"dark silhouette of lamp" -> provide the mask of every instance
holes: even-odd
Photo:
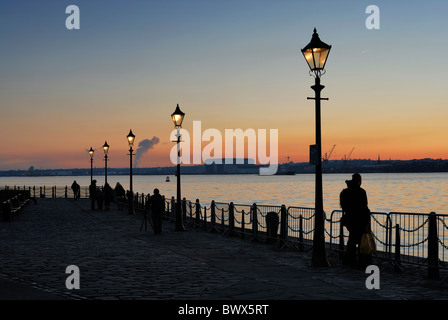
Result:
[[[93,177],[93,161],[94,151],[92,147],[91,147],[89,151],[88,151],[90,156],[91,172],[91,183],[92,185]]]
[[[107,184],[107,163],[108,157],[109,145],[108,145],[106,140],[104,146],[103,144],[103,149],[105,156],[104,155],[105,163],[105,184]]]
[[[310,99],[315,100],[316,124],[316,145],[314,146],[315,154],[314,162],[316,163],[315,180],[315,212],[313,242],[313,248],[311,266],[316,267],[326,267],[330,266],[327,259],[325,243],[325,220],[323,206],[322,173],[322,164],[321,131],[321,100],[328,100],[328,98],[321,98],[321,92],[324,87],[320,83],[320,78],[325,72],[324,68],[332,46],[321,41],[314,27],[314,32],[310,43],[305,47],[301,51],[307,62],[310,69],[310,75],[315,76],[315,85],[310,87],[315,91],[315,97]]]
[[[177,131],[177,171],[177,193],[176,214],[175,231],[185,231],[182,219],[181,206],[181,187],[180,164],[180,148],[181,136],[180,131],[185,114],[180,109],[178,103],[175,111],[171,114],[172,120]]]
[[[132,164],[133,146],[134,144],[135,136],[132,131],[133,130],[130,130],[128,135],[127,136],[128,143],[130,148],[129,150],[130,160],[130,187],[129,200],[128,198],[129,204],[129,214],[134,214],[134,210],[133,193],[133,183]]]

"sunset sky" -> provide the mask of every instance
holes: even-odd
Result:
[[[310,87],[315,82],[300,50],[308,44],[315,26],[322,41],[333,46],[321,81],[325,88],[321,95],[331,100],[322,102],[322,154],[336,145],[331,159],[341,159],[355,147],[351,157],[355,159],[395,159],[448,158],[448,104],[448,4],[447,0],[409,1],[375,1],[225,0],[102,1],[98,0],[1,0],[0,5],[0,151],[0,170],[36,168],[86,168],[91,166],[87,149],[95,148],[95,166],[103,166],[101,147],[106,139],[110,146],[109,167],[127,167],[129,160],[126,136],[131,128],[136,136],[136,144],[145,139],[159,138],[159,143],[142,156],[140,167],[172,165],[169,155],[174,144],[169,137],[173,127],[170,116],[178,103],[186,115],[183,128],[191,131],[194,120],[202,121],[202,129],[215,128],[224,133],[224,129],[279,129],[279,163],[285,162],[288,155],[293,162],[308,161],[309,145],[315,142],[314,101],[306,99],[315,95]],[[67,18],[66,7],[73,4],[80,8],[80,30],[67,30],[65,23]],[[373,4],[380,8],[380,30],[366,29],[366,8]]]

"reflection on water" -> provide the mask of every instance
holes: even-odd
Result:
[[[249,204],[253,203],[262,204],[310,207],[314,207],[314,174],[301,174],[293,176],[224,175],[186,175],[181,177],[182,196],[193,201],[198,198],[205,205],[209,204],[211,200],[244,204]],[[432,211],[443,214],[448,214],[448,173],[441,173],[383,174],[363,174],[363,186],[367,192],[369,200],[369,206],[372,211],[381,212],[397,211],[402,212],[420,212],[424,213]],[[74,179],[82,186],[90,185],[90,176],[62,177],[0,177],[0,185],[35,185],[60,186],[71,185]],[[324,174],[323,178],[324,190],[324,207],[327,213],[339,208],[339,193],[345,186],[345,180],[351,179],[351,174]],[[165,182],[166,176],[149,176],[134,176],[134,192],[151,193],[156,186],[166,197],[176,196],[176,176],[170,176],[171,182]],[[125,188],[129,188],[129,176],[108,176],[108,181],[113,188],[118,180]],[[104,182],[104,176],[95,177],[101,186]]]

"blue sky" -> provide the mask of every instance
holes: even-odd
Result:
[[[448,5],[445,1],[300,1],[296,0],[264,1],[187,0],[167,1],[5,1],[0,3],[0,40],[3,44],[0,59],[0,106],[3,114],[0,129],[0,148],[4,151],[0,158],[0,169],[39,167],[87,167],[85,150],[91,147],[99,148],[107,139],[115,156],[111,166],[126,166],[126,134],[132,127],[138,141],[158,135],[161,142],[143,162],[147,166],[169,161],[171,121],[169,117],[178,102],[187,114],[184,127],[188,129],[194,120],[202,120],[204,128],[279,128],[279,155],[290,155],[292,161],[307,161],[308,146],[314,143],[314,107],[305,97],[314,95],[310,87],[313,83],[300,51],[310,40],[314,26],[323,41],[333,46],[322,82],[326,87],[322,94],[331,100],[323,103],[323,151],[336,144],[335,157],[341,157],[355,147],[354,158],[375,158],[380,154],[385,158],[447,158],[446,138],[448,133],[443,119],[447,119],[446,98],[447,51]],[[73,3],[80,8],[80,30],[67,30],[65,8]],[[365,26],[367,5],[376,4],[380,10],[380,30],[368,30]]]

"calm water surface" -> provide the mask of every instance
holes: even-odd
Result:
[[[207,205],[213,200],[221,202],[228,202],[232,201],[237,204],[262,204],[310,207],[314,207],[314,174],[301,174],[293,176],[224,175],[188,175],[182,176],[182,196],[193,201],[198,198],[202,204]],[[370,210],[378,212],[420,212],[424,213],[432,211],[443,214],[448,214],[448,173],[419,173],[381,174],[363,174],[363,187],[367,191]],[[90,176],[62,176],[60,177],[0,177],[0,185],[62,186],[69,185],[75,180],[82,186],[90,185]],[[168,197],[176,196],[176,176],[169,176],[172,182],[165,182],[166,176],[134,176],[134,191],[141,193],[151,193],[154,188],[159,188],[162,194]],[[324,206],[326,213],[339,208],[339,193],[345,186],[345,180],[351,179],[351,174],[327,174],[323,176],[324,194]],[[129,176],[108,176],[108,182],[113,186],[119,181],[127,190],[129,186]],[[97,176],[98,185],[104,184],[104,176]]]
[[[263,204],[308,207],[314,207],[314,174],[302,174],[293,176],[224,175],[188,175],[182,176],[182,196],[193,201],[198,198],[205,205],[209,204],[211,200],[222,202],[232,202],[240,204],[250,204],[254,203]],[[414,173],[384,174],[372,173],[363,175],[363,187],[367,192],[369,200],[369,206],[372,211],[383,212],[397,211],[402,212],[434,212],[448,214],[448,173]],[[0,185],[37,186],[43,185],[50,186],[61,186],[70,185],[75,179],[80,185],[85,186],[90,184],[90,176],[64,176],[62,177],[0,177]],[[166,176],[134,176],[134,191],[141,193],[152,193],[153,188],[159,188],[162,194],[168,197],[176,196],[176,176],[169,176],[172,182],[165,182]],[[324,190],[324,206],[326,213],[339,208],[339,193],[345,186],[345,180],[351,179],[351,174],[324,174],[323,178]],[[118,181],[127,189],[129,185],[129,176],[108,176],[108,181],[113,187]],[[104,184],[104,176],[97,176],[98,185]]]

